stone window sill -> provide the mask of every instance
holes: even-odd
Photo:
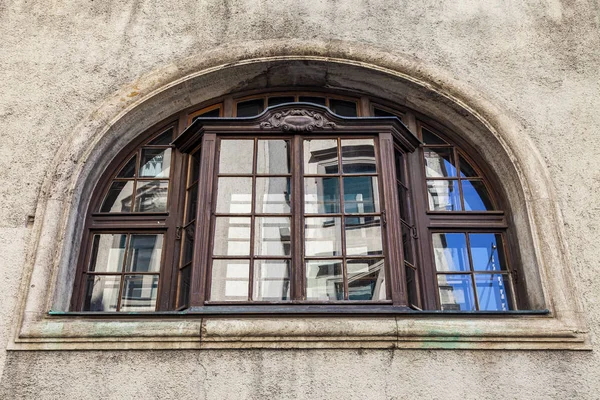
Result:
[[[234,314],[227,316],[195,312],[140,313],[136,314],[51,312],[45,315],[26,315],[17,338],[9,346],[9,350],[90,350],[113,349],[181,349],[310,348],[397,348],[426,349],[552,349],[591,350],[587,334],[565,324],[544,310],[500,313],[431,312],[398,312],[388,315],[379,313],[368,316],[329,315],[265,316]]]

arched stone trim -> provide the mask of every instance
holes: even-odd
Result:
[[[353,43],[274,41],[225,46],[178,61],[143,77],[117,92],[76,128],[58,152],[42,186],[21,291],[18,314],[22,316],[15,329],[11,348],[66,348],[211,347],[211,337],[220,337],[216,346],[250,340],[259,346],[269,346],[277,337],[292,346],[314,336],[322,337],[315,321],[275,320],[265,324],[259,320],[226,322],[215,319],[166,319],[140,322],[121,319],[108,322],[74,320],[66,316],[48,316],[48,310],[66,311],[72,286],[84,214],[95,183],[117,152],[139,134],[164,118],[182,109],[224,94],[241,90],[294,84],[300,76],[303,85],[356,90],[416,109],[462,135],[502,177],[517,234],[521,243],[520,253],[533,307],[550,309],[550,314],[542,317],[525,317],[450,319],[446,316],[425,319],[402,317],[370,321],[368,327],[362,319],[340,320],[337,329],[327,328],[330,335],[353,332],[349,341],[362,347],[362,341],[402,347],[442,347],[452,337],[461,343],[458,347],[541,348],[587,348],[588,342],[564,235],[561,214],[548,171],[523,126],[513,117],[484,99],[479,92],[442,71],[405,56],[393,55]]]

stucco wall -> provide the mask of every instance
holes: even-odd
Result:
[[[320,398],[345,396],[359,398],[422,397],[534,398],[597,397],[600,387],[596,378],[600,365],[596,344],[593,352],[366,350],[299,350],[92,352],[6,352],[4,348],[17,315],[15,309],[27,255],[33,241],[31,216],[35,215],[41,185],[56,153],[82,120],[90,120],[103,102],[125,87],[133,87],[129,95],[135,97],[135,80],[180,61],[231,45],[267,54],[271,42],[281,50],[289,39],[296,52],[327,54],[341,49],[369,48],[408,60],[435,84],[437,74],[457,81],[525,127],[550,172],[562,212],[574,275],[593,343],[600,329],[600,282],[595,235],[600,229],[597,202],[600,195],[599,141],[600,115],[600,7],[595,1],[444,1],[321,1],[209,1],[145,2],[71,1],[51,2],[5,1],[0,7],[0,72],[0,119],[3,129],[0,138],[0,347],[1,398],[23,397],[58,398],[128,397],[141,392],[143,397],[224,398],[228,390],[240,398],[279,397]]]

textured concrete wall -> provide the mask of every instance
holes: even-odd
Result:
[[[74,352],[9,352],[3,350],[16,317],[15,305],[32,231],[27,217],[34,214],[41,184],[55,153],[81,120],[88,119],[107,97],[144,75],[182,59],[225,45],[260,46],[268,40],[288,40],[310,47],[365,46],[412,60],[416,69],[438,70],[467,86],[524,126],[549,168],[561,206],[576,280],[593,338],[600,332],[600,283],[595,232],[600,231],[597,202],[600,197],[600,141],[600,6],[594,1],[357,1],[253,1],[53,1],[7,1],[0,4],[0,122],[0,305],[0,398],[26,397],[59,398],[131,397],[139,391],[143,398],[225,398],[228,390],[240,398],[278,397],[335,398],[344,394],[352,398],[428,397],[529,398],[597,397],[600,387],[596,379],[600,364],[597,352],[582,352],[352,351],[300,351]]]

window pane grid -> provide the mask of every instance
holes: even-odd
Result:
[[[109,189],[104,198],[99,212],[120,213],[139,212],[143,213],[152,212],[166,212],[168,208],[169,181],[171,168],[172,150],[170,146],[162,145],[144,145],[135,152],[135,170],[132,177],[125,178],[120,176],[124,170],[131,167],[131,159],[124,165],[113,180]],[[152,140],[156,140],[164,135],[172,139],[174,128],[169,128]]]
[[[94,235],[90,263],[85,275],[84,311],[155,311],[160,273],[162,266],[163,234],[133,233],[116,234],[106,233],[99,233]],[[96,266],[101,257],[108,263],[118,267],[105,272],[96,270]],[[106,241],[101,242],[102,237],[109,239],[112,235],[112,245]],[[115,256],[113,250],[118,249],[120,254],[115,261]],[[118,247],[114,247],[116,238],[121,242]],[[151,282],[146,278],[152,278]],[[125,305],[122,304],[125,299]]]
[[[199,147],[195,152],[188,157],[188,162],[185,206],[183,220],[185,223],[179,230],[180,239],[179,264],[177,271],[177,281],[176,310],[188,305],[190,292],[192,267],[195,250],[195,237],[197,206],[199,192],[198,189],[199,185],[200,155],[201,150]]]
[[[371,301],[379,299],[375,287],[386,282],[373,281],[371,275],[384,276],[370,271],[369,265],[382,264],[378,269],[385,273],[383,266],[384,259],[381,238],[381,217],[379,201],[378,170],[375,160],[375,143],[373,138],[355,140],[340,138],[329,140],[336,150],[326,148],[326,139],[304,139],[303,151],[305,170],[324,170],[328,173],[303,173],[306,188],[306,178],[322,178],[317,183],[316,193],[325,192],[328,184],[333,184],[338,187],[332,201],[318,200],[318,204],[332,206],[340,211],[324,213],[306,209],[308,199],[304,193],[305,209],[303,215],[305,236],[309,230],[317,232],[332,228],[339,223],[339,249],[328,255],[318,256],[307,250],[309,245],[313,246],[314,242],[305,237],[304,261],[306,276],[305,299],[309,301],[322,300],[333,301],[337,300],[350,301],[355,297],[364,297]],[[349,234],[354,231],[362,235],[370,224],[366,220],[370,218],[378,219],[371,224],[379,228],[379,237],[375,236],[375,244],[379,240],[380,250],[373,254],[348,254],[350,241]],[[372,192],[366,197],[369,207],[379,212],[365,212],[364,195]],[[362,264],[367,267],[362,267],[350,277],[350,266],[356,267]],[[313,224],[320,219],[324,219],[322,229]],[[315,244],[323,248],[325,243],[321,240]],[[355,192],[356,201],[352,201],[349,196]],[[364,172],[370,168],[376,172]],[[315,151],[311,148],[316,141]],[[352,278],[352,297],[350,291]],[[334,154],[337,159],[332,163]],[[309,155],[308,148],[312,150]],[[328,219],[332,224],[327,224]]]
[[[293,232],[292,222],[291,197],[293,190],[291,183],[292,173],[281,173],[281,168],[289,168],[290,139],[265,139],[256,137],[251,140],[251,165],[247,173],[220,172],[226,159],[221,156],[217,175],[217,198],[213,220],[217,222],[221,219],[247,219],[249,225],[246,229],[249,233],[248,239],[242,239],[243,243],[249,242],[249,248],[240,252],[244,254],[225,254],[223,250],[217,253],[217,244],[213,245],[213,267],[211,272],[213,279],[217,279],[215,274],[224,274],[217,268],[240,269],[239,264],[225,264],[229,262],[242,262],[248,272],[240,278],[226,276],[222,283],[212,282],[210,301],[238,301],[242,295],[242,282],[247,283],[245,294],[246,300],[251,302],[261,300],[263,294],[267,295],[271,301],[280,301],[289,300],[289,278],[276,271],[273,263],[278,260],[291,264],[290,246]],[[218,183],[223,179],[249,179],[252,187],[245,191],[249,196],[248,212],[236,212],[226,207],[231,201],[218,192],[224,190]],[[281,283],[281,289],[286,289],[279,300],[272,297],[277,281]],[[231,223],[226,234],[228,242],[232,241],[231,236],[236,228]],[[238,141],[246,147],[245,153],[249,159],[250,140]],[[224,147],[223,143],[234,139],[220,139],[221,149]],[[278,254],[269,255],[264,252],[278,251]],[[215,241],[221,240],[215,231]],[[269,276],[274,270],[279,276]],[[287,148],[282,156],[279,151]],[[260,165],[257,157],[261,153]],[[260,271],[256,266],[260,262]]]
[[[235,100],[235,115],[239,117],[248,117],[258,115],[268,106],[272,106],[284,102],[310,102],[323,105],[329,108],[335,113],[344,116],[357,117],[360,106],[358,99],[344,96],[332,96],[319,93],[306,92],[298,93],[281,92],[276,94],[269,94],[254,96],[243,97]]]
[[[502,233],[483,233],[466,231],[468,232],[438,233],[433,234],[434,253],[438,289],[442,310],[466,310],[481,311],[485,310],[506,311],[513,308],[511,273],[506,257]],[[481,296],[485,296],[483,304]]]
[[[477,171],[458,150],[456,146],[448,144],[431,143],[422,148],[425,161],[425,171],[430,211],[493,211],[495,208],[484,181]],[[436,168],[427,167],[428,163],[436,164],[436,160],[444,160],[443,163],[446,167],[440,164],[437,170],[438,176],[432,173]],[[447,187],[433,182],[448,181]],[[466,192],[468,188],[468,202]]]

